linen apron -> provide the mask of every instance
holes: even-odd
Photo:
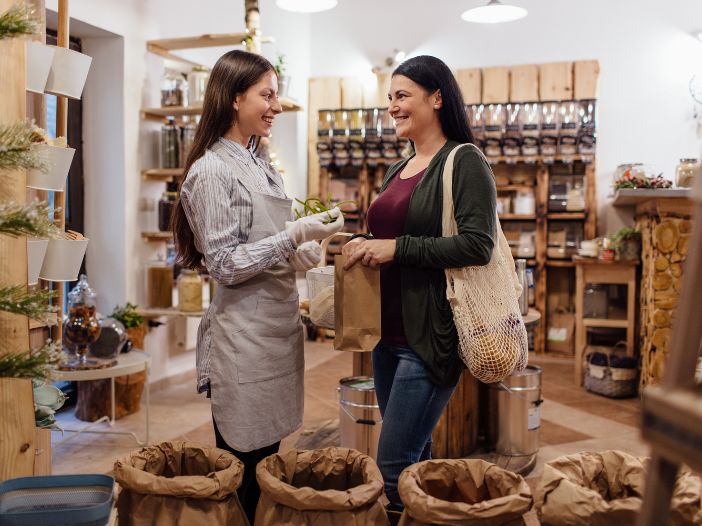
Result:
[[[301,426],[303,417],[303,392],[304,370],[303,329],[299,311],[299,301],[294,268],[285,260],[238,285],[218,287],[210,312],[211,330],[210,386],[212,410],[218,429],[229,446],[243,452],[261,448],[279,441]],[[247,243],[252,243],[284,231],[286,221],[292,220],[292,200],[266,195],[254,190],[245,180],[238,181],[251,193],[253,219]],[[237,162],[222,148],[216,145],[212,148],[228,165]]]

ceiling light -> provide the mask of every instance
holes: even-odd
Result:
[[[503,4],[498,0],[490,0],[487,5],[470,9],[466,11],[462,14],[462,19],[469,22],[480,23],[486,23],[490,24],[497,23],[514,21],[522,18],[527,15],[527,10],[517,6]]]
[[[394,58],[395,62],[398,63],[402,62],[405,58],[406,57],[406,53],[404,51],[400,50],[394,50],[395,53]]]
[[[276,0],[276,5],[283,10],[302,13],[313,13],[328,10],[334,8],[337,4],[337,0]]]

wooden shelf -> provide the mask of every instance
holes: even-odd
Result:
[[[513,185],[497,185],[496,188],[497,192],[502,192],[523,191],[535,191],[537,187],[528,185],[521,185],[517,184]]]
[[[563,212],[561,213],[548,213],[546,217],[550,220],[583,220],[587,217],[585,212]]]
[[[518,221],[520,220],[525,221],[529,221],[536,220],[536,215],[509,214],[501,214],[498,216],[500,220],[511,221]]]
[[[143,178],[147,180],[160,181],[169,182],[174,180],[174,178],[182,176],[183,172],[183,168],[177,168],[173,169],[148,169],[141,172]]]
[[[659,199],[690,199],[690,190],[685,188],[677,188],[675,189],[621,189],[616,191],[614,195],[613,202],[613,206],[628,206],[637,205],[650,200]]]
[[[584,318],[582,322],[584,327],[590,327],[613,328],[628,328],[628,319],[598,318]]]
[[[537,156],[528,158],[523,156],[511,156],[487,157],[488,162],[491,164],[528,164],[532,165],[543,164],[553,164],[547,160],[554,159],[555,162],[561,163],[582,162],[587,164],[594,162],[594,156],[584,155],[565,156],[557,155],[552,157],[550,156],[545,157],[541,156]]]
[[[144,241],[153,242],[162,242],[172,240],[173,236],[171,232],[142,232],[141,236]]]
[[[556,259],[548,259],[545,264],[550,267],[554,267],[567,268],[574,267],[575,263],[571,260],[567,259],[560,260]]]
[[[205,311],[193,312],[183,312],[178,310],[174,308],[165,309],[151,308],[142,308],[138,310],[139,314],[146,318],[154,318],[163,316],[176,317],[202,317],[205,313]]]
[[[146,108],[141,110],[141,119],[161,121],[168,117],[180,118],[186,116],[194,116],[202,114],[202,105],[194,105],[192,106],[178,106],[151,108]],[[287,98],[280,98],[279,101],[284,112],[296,112],[302,110],[302,106],[294,100]]]

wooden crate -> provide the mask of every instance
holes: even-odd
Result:
[[[487,104],[492,103],[504,103],[509,101],[509,68],[505,67],[492,67],[483,69],[482,80],[482,102]]]
[[[573,98],[573,62],[556,62],[554,63],[543,64],[539,66],[539,99],[542,101],[549,101],[568,100]]]
[[[577,100],[596,99],[598,95],[598,83],[600,70],[600,66],[598,60],[590,60],[586,61],[576,61],[574,64],[573,74],[574,80],[574,87],[573,98]]]
[[[463,96],[464,104],[479,104],[482,100],[482,71],[478,68],[474,68],[470,69],[460,69],[455,72],[455,75]]]
[[[510,71],[510,87],[509,102],[531,102],[539,99],[539,69],[537,65],[523,65],[519,66],[513,66]]]

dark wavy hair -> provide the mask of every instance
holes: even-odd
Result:
[[[253,85],[266,73],[274,70],[272,64],[262,56],[241,50],[233,50],[220,57],[212,69],[205,93],[201,118],[196,131],[192,148],[185,163],[183,176],[181,180],[181,188],[190,168],[199,158],[205,155],[206,151],[210,147],[231,128],[237,117],[233,106],[236,96],[244,92]],[[203,254],[198,251],[195,245],[194,236],[180,199],[179,198],[172,216],[171,225],[176,245],[178,263],[187,268],[198,269],[202,267]]]
[[[442,101],[442,106],[439,110],[439,119],[443,133],[448,139],[463,143],[474,143],[474,138],[470,128],[461,91],[453,74],[446,64],[438,58],[426,55],[422,55],[408,59],[402,63],[393,71],[392,75],[403,75],[421,86],[430,94],[440,90]]]

